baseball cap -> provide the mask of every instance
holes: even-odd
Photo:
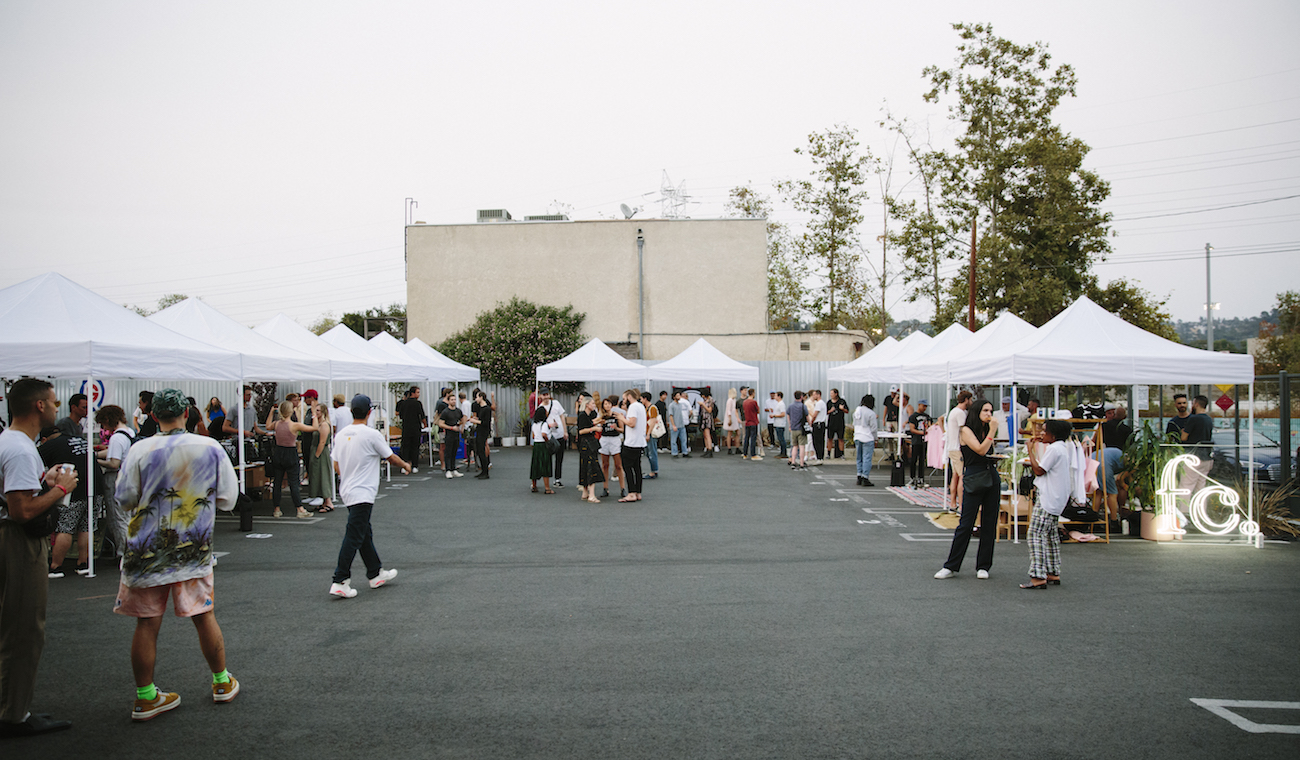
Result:
[[[918,402],[919,405],[927,405],[928,407],[929,403],[927,399],[923,399]]]
[[[303,397],[318,399],[319,396],[317,391],[313,389],[309,389],[303,393]]]
[[[367,396],[363,394],[358,394],[351,400],[351,408],[354,420],[367,416],[371,408],[371,399]]]
[[[346,402],[346,397],[342,394],[335,394],[333,397],[333,401],[341,405]]]

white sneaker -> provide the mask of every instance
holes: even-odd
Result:
[[[450,479],[454,477],[453,472],[454,471],[446,471],[445,478]]]
[[[989,579],[989,571],[982,569],[978,570],[976,575],[977,579]]]
[[[350,579],[339,583],[333,583],[329,592],[331,595],[343,598],[354,598],[358,592],[350,586]]]
[[[315,497],[304,502],[309,506],[317,507],[323,505],[324,501],[323,497]]]
[[[381,569],[380,574],[376,577],[369,580],[369,584],[372,589],[376,589],[384,585],[391,580],[397,575],[397,569],[391,569],[385,570]]]
[[[417,474],[420,472],[419,471],[418,467],[412,467],[411,474]]]
[[[762,460],[765,458],[761,455],[756,455],[752,457],[751,456],[751,461],[757,461]]]
[[[463,477],[463,473],[458,470],[453,470],[451,473],[452,476],[457,477]]]
[[[938,571],[934,576],[935,579],[947,579],[955,576],[956,573],[945,567]]]

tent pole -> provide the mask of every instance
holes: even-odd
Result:
[[[1248,520],[1257,517],[1254,507],[1255,497],[1254,481],[1255,477],[1254,422],[1254,383],[1253,378],[1250,385],[1249,398],[1250,407],[1249,416],[1249,448],[1248,493]],[[1262,532],[1256,532],[1253,541],[1255,548],[1262,549]],[[1286,457],[1290,456],[1290,452],[1283,451],[1282,456]],[[1281,413],[1289,415],[1289,409],[1284,409]]]
[[[337,496],[335,479],[332,459],[333,433],[338,432],[333,430],[332,425],[333,395],[333,378],[328,379],[327,392],[329,399],[327,407],[326,420],[330,426],[331,432],[331,461],[328,466],[330,485],[331,502],[337,501]]]
[[[1013,543],[1018,544],[1019,540],[1018,520],[1016,516],[1018,511],[1019,457],[1015,454],[1019,436],[1018,419],[1016,409],[1018,397],[1017,388],[1017,382],[1012,382],[1011,387],[1011,402],[1007,422],[1008,429],[1009,451],[1012,458],[1010,471],[1012,480],[1012,487],[1011,492],[1013,498],[1010,511],[1013,536]]]
[[[88,526],[87,561],[88,573],[86,577],[91,578],[95,577],[94,554],[94,538],[95,524],[94,519],[95,491],[96,485],[94,477],[95,453],[93,444],[94,426],[94,413],[88,415],[86,419],[87,457],[87,496]],[[86,395],[90,397],[94,396],[94,374],[87,376]]]
[[[244,431],[245,433],[245,403],[243,398],[244,380],[241,373],[236,395],[238,406],[238,428],[236,444],[238,449],[240,491],[247,495],[246,478],[246,464]]]

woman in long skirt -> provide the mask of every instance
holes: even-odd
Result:
[[[332,445],[332,428],[327,407],[319,402],[318,397],[310,396],[313,434],[308,440],[308,447],[313,455],[308,460],[308,492],[309,500],[322,500],[316,511],[320,513],[332,511],[333,481],[332,459],[330,454]]]
[[[552,474],[552,457],[548,447],[547,411],[545,407],[537,407],[532,417],[531,435],[532,445],[532,456],[530,468],[531,489],[532,493],[537,493],[537,479],[543,479],[545,494],[554,494],[550,484],[550,478]]]
[[[579,458],[579,474],[580,498],[593,503],[599,503],[594,490],[595,484],[603,482],[599,459],[599,441],[595,434],[601,430],[601,423],[594,398],[584,394],[579,400],[577,423]]]

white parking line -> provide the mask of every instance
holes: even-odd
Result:
[[[1247,719],[1227,708],[1241,708],[1295,710],[1300,710],[1300,702],[1287,702],[1244,700],[1229,700],[1190,698],[1192,702],[1221,717],[1245,731],[1252,733],[1271,733],[1300,734],[1300,724],[1262,724]]]
[[[948,542],[952,540],[951,534],[921,533],[899,533],[905,540],[917,542]]]

